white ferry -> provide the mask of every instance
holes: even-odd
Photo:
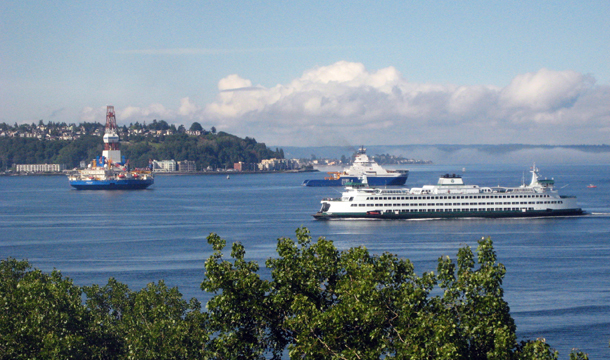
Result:
[[[440,177],[437,185],[426,185],[420,188],[389,189],[369,187],[366,182],[349,184],[340,198],[328,198],[321,200],[321,210],[312,216],[321,220],[344,218],[414,219],[423,218],[449,218],[472,217],[500,218],[505,217],[535,217],[583,215],[584,211],[577,205],[576,197],[559,195],[554,188],[554,179],[539,179],[538,169],[533,165],[531,184],[517,187],[480,187],[476,185],[466,185],[460,176],[447,174]]]
[[[368,180],[368,184],[372,186],[403,186],[408,178],[409,170],[388,170],[379,165],[371,158],[366,155],[366,148],[360,147],[356,154],[354,161],[351,167],[347,168],[340,172],[328,172],[330,176],[323,179],[304,180],[303,186],[317,187],[326,186],[344,186],[346,183],[358,181],[362,176],[366,176]]]

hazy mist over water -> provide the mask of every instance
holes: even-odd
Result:
[[[532,164],[532,162],[550,164],[610,164],[610,146],[577,146],[563,147],[515,145],[474,145],[470,146],[450,145],[424,145],[368,146],[364,145],[369,156],[380,154],[388,154],[418,160],[429,160],[436,164]],[[339,146],[335,147],[280,147],[284,150],[286,158],[310,158],[312,154],[319,158],[339,158],[343,155],[349,157],[357,150],[358,146]]]

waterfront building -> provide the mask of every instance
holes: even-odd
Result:
[[[153,167],[153,172],[175,172],[177,168],[177,164],[175,160],[171,159],[173,160],[165,160],[159,161],[154,159],[152,163]]]
[[[60,172],[66,168],[64,164],[16,164],[16,171],[19,172],[42,173],[43,172]]]

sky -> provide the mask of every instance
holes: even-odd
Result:
[[[0,2],[0,122],[16,123],[105,121],[105,106],[114,104],[119,126],[161,120],[188,128],[193,122],[270,145],[289,146],[444,144],[540,144],[553,145],[610,144],[610,1],[315,1],[58,1],[4,0]]]

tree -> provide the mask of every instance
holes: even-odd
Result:
[[[144,289],[136,292],[130,291],[126,285],[110,278],[107,285],[100,287],[96,285],[84,288],[87,308],[94,317],[93,326],[103,341],[104,357],[111,358],[123,357],[130,359],[196,359],[205,357],[205,345],[209,338],[206,328],[206,314],[201,313],[201,304],[195,299],[186,302],[177,288],[168,288],[163,281],[148,284]]]
[[[230,259],[222,257],[226,241],[212,233],[207,238],[214,252],[205,263],[206,274],[200,288],[214,294],[203,313],[200,304],[195,298],[187,302],[177,288],[168,288],[163,281],[149,284],[138,292],[112,278],[103,286],[78,287],[55,270],[50,275],[32,268],[27,261],[3,260],[0,265],[0,359],[60,358],[73,359],[281,359],[287,350],[292,359],[473,359],[556,360],[559,354],[542,339],[517,342],[515,325],[503,296],[502,283],[506,270],[498,261],[490,238],[480,239],[475,253],[468,247],[460,248],[455,262],[446,256],[439,258],[436,271],[417,275],[413,263],[389,253],[372,256],[364,246],[339,251],[331,241],[321,238],[313,242],[308,229],[296,229],[296,241],[281,237],[277,242],[277,257],[268,259],[264,265],[271,271],[267,280],[260,276],[258,262],[246,260],[245,247],[239,243],[232,244]],[[588,360],[588,355],[575,349],[570,354],[570,360]]]
[[[176,288],[169,288],[162,282],[149,284],[140,291],[132,291],[125,285],[111,278],[105,286],[78,287],[55,270],[50,275],[32,268],[27,261],[20,261],[10,258],[0,263],[0,359],[49,359],[53,358],[70,359],[203,359],[209,357],[206,351],[206,344],[209,340],[207,329],[207,314],[200,311],[201,305],[195,298],[187,302]],[[84,305],[82,293],[87,294]]]
[[[297,229],[297,241],[285,238],[278,239],[278,258],[267,260],[266,265],[271,271],[271,281],[262,280],[257,273],[259,269],[256,263],[246,261],[244,247],[237,243],[232,246],[232,261],[221,259],[225,242],[213,233],[207,239],[216,252],[206,262],[206,277],[201,288],[216,294],[207,305],[211,313],[210,323],[214,332],[213,348],[219,358],[279,358],[281,351],[287,347],[291,358],[408,359],[556,359],[556,352],[541,340],[517,343],[515,325],[503,296],[502,283],[506,270],[498,261],[490,238],[480,240],[475,254],[468,246],[459,250],[456,263],[445,256],[438,259],[437,275],[431,272],[416,276],[412,262],[387,253],[379,256],[371,255],[364,246],[340,251],[324,237],[313,243],[307,229]],[[586,354],[575,350],[570,356],[575,359],[586,359]],[[236,349],[234,354],[227,353],[225,349]]]
[[[197,122],[193,122],[189,129],[189,131],[203,131],[203,127]]]
[[[69,359],[93,358],[97,352],[95,334],[89,328],[90,318],[82,304],[80,288],[62,276],[60,272],[55,270],[50,274],[43,273],[39,270],[33,270],[27,262],[8,258],[0,263],[0,359],[9,359],[58,358]]]
[[[216,134],[216,129],[213,125],[210,130],[212,133],[212,134]]]

